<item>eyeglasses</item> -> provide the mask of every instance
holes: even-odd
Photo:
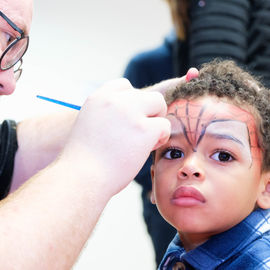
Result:
[[[18,81],[21,76],[22,72],[22,67],[21,69],[23,62],[22,57],[14,66],[14,76],[16,81]]]
[[[16,26],[5,14],[0,11],[0,18],[2,17],[8,24],[10,26],[17,32],[21,35],[18,37],[10,37],[6,45],[7,45],[0,58],[0,70],[4,71],[9,69],[13,67],[16,63],[20,61],[27,50],[28,49],[29,41],[29,36],[25,36],[23,30]],[[20,77],[22,71],[21,67],[22,61],[21,62],[18,69],[15,69],[15,74],[19,75],[17,79]],[[7,33],[3,33],[4,35]],[[19,69],[20,71],[18,74]]]

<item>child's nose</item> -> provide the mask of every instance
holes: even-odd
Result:
[[[193,156],[195,157],[190,157],[189,159],[185,160],[184,165],[183,163],[180,169],[179,167],[178,174],[179,179],[183,180],[192,179],[199,180],[203,180],[205,176],[205,174],[200,162],[197,157]]]

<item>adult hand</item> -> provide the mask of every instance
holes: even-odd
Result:
[[[73,167],[80,169],[79,175],[82,173],[91,175],[95,172],[99,181],[96,185],[100,185],[104,188],[104,193],[108,192],[110,196],[114,195],[125,187],[136,175],[153,149],[155,149],[167,141],[170,134],[170,124],[168,120],[162,117],[166,116],[167,107],[163,97],[160,93],[153,91],[146,92],[135,90],[127,79],[119,79],[106,84],[87,99],[80,112],[74,125],[68,142],[62,154],[62,159],[67,160],[72,160]]]
[[[155,85],[150,87],[144,88],[145,91],[154,91],[159,92],[163,95],[165,95],[167,90],[172,90],[180,84],[187,82],[189,82],[191,79],[196,78],[199,76],[199,71],[195,68],[190,68],[185,76],[183,76],[180,78],[175,78],[163,81]]]

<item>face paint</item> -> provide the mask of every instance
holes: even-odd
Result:
[[[203,103],[199,100],[192,101],[184,100],[178,100],[170,105],[167,118],[172,122],[178,122],[178,125],[173,125],[172,134],[182,132],[194,152],[196,151],[198,146],[205,135],[206,131],[213,132],[213,129],[218,129],[226,127],[226,122],[228,122],[227,126],[230,128],[231,122],[238,122],[238,124],[243,124],[247,127],[248,141],[248,146],[245,142],[245,147],[248,147],[253,159],[261,160],[261,151],[258,145],[258,140],[255,120],[252,114],[234,105],[220,101],[214,102],[209,101]],[[216,136],[223,136],[219,132]],[[215,105],[216,110],[211,109]],[[232,135],[230,139],[234,139]]]

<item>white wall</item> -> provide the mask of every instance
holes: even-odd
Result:
[[[170,16],[165,0],[117,0],[113,1],[105,0],[91,1],[79,0],[75,1],[65,0],[36,0],[35,4],[29,51],[24,59],[24,69],[23,74],[18,84],[16,92],[13,96],[1,98],[0,107],[1,118],[11,118],[19,120],[29,116],[56,110],[64,110],[64,108],[35,99],[35,95],[39,94],[64,100],[80,105],[88,94],[103,82],[114,78],[121,77],[129,58],[138,52],[158,45],[170,30],[171,26]],[[93,234],[74,268],[75,270],[92,269],[130,269],[154,269],[154,256],[149,237],[142,219],[142,211],[139,186],[132,182],[128,188],[113,198],[105,210]]]

